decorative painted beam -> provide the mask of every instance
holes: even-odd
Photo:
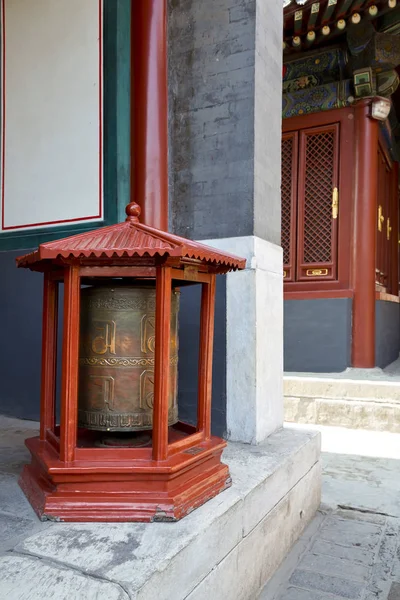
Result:
[[[308,28],[315,28],[316,23],[319,15],[320,6],[320,2],[314,2],[311,7],[311,9],[308,24]]]
[[[339,0],[328,0],[328,3],[325,9],[324,13],[322,17],[322,24],[325,24],[329,22],[333,15],[337,6],[337,1]]]
[[[294,16],[294,31],[295,35],[299,35],[300,34],[302,30],[303,16],[303,11],[301,10],[296,11],[296,12]]]
[[[342,0],[341,4],[338,7],[337,13],[336,15],[339,19],[342,17],[346,16],[352,5],[354,0]]]
[[[365,6],[367,4],[368,0],[353,0],[353,2],[352,11],[356,11],[357,12],[362,10]]]

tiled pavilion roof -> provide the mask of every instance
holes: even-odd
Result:
[[[197,242],[192,241],[145,225],[139,222],[140,208],[137,204],[133,203],[127,206],[127,218],[125,222],[87,232],[66,238],[41,244],[38,249],[17,259],[17,266],[31,268],[41,262],[61,259],[99,259],[106,258],[115,260],[136,257],[173,257],[195,259],[211,264],[223,266],[227,270],[245,269],[245,259],[234,256]]]

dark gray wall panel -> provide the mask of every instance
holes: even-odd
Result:
[[[284,301],[284,371],[315,372],[341,372],[350,366],[351,348],[351,318],[352,302],[350,298],[338,299],[290,300]]]
[[[41,338],[42,302],[42,291],[43,279],[41,275],[25,269],[17,269],[15,265],[15,258],[28,251],[18,252],[0,252],[0,275],[2,283],[0,297],[0,312],[2,336],[0,368],[0,414],[4,414],[29,419],[35,419],[39,418],[40,402]]]
[[[196,423],[197,399],[197,379],[198,357],[199,331],[200,292],[199,286],[194,286],[182,290],[180,307],[179,324],[179,358],[178,381],[179,419],[192,423]],[[224,435],[226,431],[226,278],[221,276],[217,280],[214,350],[213,367],[212,412],[212,432],[216,435]]]
[[[376,335],[375,354],[376,366],[384,368],[399,357],[400,345],[399,332],[400,334],[400,308],[398,303],[376,300]]]

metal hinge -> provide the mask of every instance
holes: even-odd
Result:
[[[337,219],[338,217],[339,203],[339,196],[338,189],[336,186],[333,190],[332,195],[332,217],[333,219]]]
[[[378,229],[381,233],[382,231],[382,224],[384,221],[383,210],[381,205],[379,205],[378,210]]]

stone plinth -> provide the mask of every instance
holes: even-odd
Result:
[[[0,596],[12,600],[20,598],[31,600],[46,598],[50,593],[62,600],[84,594],[85,598],[108,597],[117,599],[154,600],[205,600],[209,598],[234,598],[238,600],[253,600],[276,569],[314,514],[320,502],[320,434],[284,429],[270,436],[266,442],[258,446],[230,443],[223,456],[230,466],[233,486],[177,523],[71,524],[53,523],[35,533],[30,526],[23,537],[20,531],[14,545],[10,539],[8,547],[11,551],[0,557]],[[30,507],[26,505],[26,515],[18,509],[19,518],[33,519]]]

